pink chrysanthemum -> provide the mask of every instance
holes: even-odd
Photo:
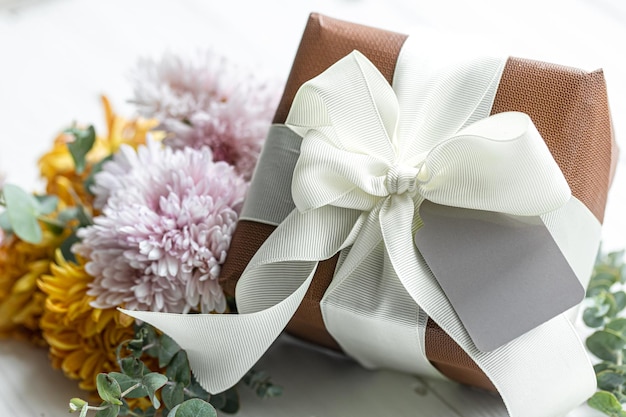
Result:
[[[123,305],[131,309],[185,313],[192,310],[224,312],[226,305],[224,296],[217,279],[228,248],[247,186],[246,182],[225,162],[213,162],[209,149],[196,150],[192,149],[174,150],[149,140],[148,145],[137,150],[124,146],[111,162],[106,163],[102,172],[96,175],[94,191],[99,202],[106,201],[102,209],[102,215],[95,218],[93,225],[78,231],[82,242],[75,246],[75,251],[88,260],[86,271],[95,278],[88,293],[96,297],[93,307],[105,308]]]
[[[179,149],[189,146],[196,149],[206,146],[211,148],[215,160],[229,162],[246,179],[250,179],[279,97],[279,90],[274,83],[262,82],[250,73],[245,73],[224,58],[211,51],[205,51],[188,60],[172,54],[166,54],[160,61],[142,60],[134,78],[134,102],[142,115],[159,119],[162,123],[161,128],[171,133],[164,143]]]

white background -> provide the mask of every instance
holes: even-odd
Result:
[[[183,54],[210,47],[283,83],[287,75],[309,12],[316,11],[339,18],[406,33],[412,33],[442,50],[511,55],[559,63],[591,70],[601,67],[605,70],[617,141],[626,150],[626,56],[623,49],[626,38],[626,4],[619,0],[505,1],[419,0],[268,0],[264,1],[158,0],[0,0],[0,169],[9,181],[31,189],[38,188],[36,160],[50,145],[55,134],[74,120],[104,128],[98,95],[106,92],[119,112],[131,116],[134,109],[125,101],[131,97],[130,71],[141,56],[159,57],[165,50]],[[242,416],[332,416],[371,415],[424,416],[485,416],[480,404],[493,399],[453,385],[430,385],[425,396],[414,394],[424,384],[414,378],[386,373],[373,375],[341,359],[303,350],[289,341],[282,341],[263,364],[288,389],[283,399],[262,403],[246,398]],[[66,414],[66,399],[78,392],[73,384],[49,368],[44,352],[18,343],[0,342],[0,416],[58,416]],[[622,154],[608,204],[603,235],[605,249],[626,248],[626,157]],[[595,415],[582,407],[571,416]],[[304,370],[289,369],[290,364],[304,366]]]

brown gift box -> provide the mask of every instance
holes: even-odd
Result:
[[[520,111],[529,115],[544,139],[568,182],[573,194],[602,222],[608,189],[616,154],[616,147],[613,139],[604,79],[602,71],[586,72],[573,68],[516,58],[508,58],[492,109],[492,114],[508,111]],[[373,62],[391,84],[398,54],[408,36],[342,21],[312,13],[305,29],[285,90],[274,119],[274,123],[284,123],[296,92],[303,83],[320,74],[334,63],[354,50],[359,50]],[[441,373],[458,382],[491,390],[495,389],[490,381],[464,351],[430,319],[426,331],[426,356]],[[339,346],[325,329],[319,303],[333,277],[337,256],[320,264],[304,300],[287,327],[289,333],[317,344],[339,350]],[[239,277],[254,254],[276,227],[241,219],[236,229],[220,278],[225,291],[232,295]]]

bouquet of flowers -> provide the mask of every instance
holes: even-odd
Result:
[[[134,102],[139,115],[129,120],[115,113],[106,97],[102,97],[106,130],[98,133],[93,126],[71,125],[57,136],[50,150],[41,157],[38,165],[46,187],[43,193],[30,193],[0,178],[0,337],[23,339],[48,349],[51,363],[102,403],[95,405],[75,397],[69,407],[84,417],[91,409],[97,417],[134,416],[216,416],[215,408],[230,413],[239,410],[237,391],[233,389],[211,396],[193,378],[185,352],[171,338],[121,313],[117,308],[191,314],[236,312],[235,302],[224,295],[218,279],[251,177],[279,97],[279,89],[244,72],[210,50],[189,60],[168,53],[160,60],[142,60],[134,74]],[[589,289],[583,321],[596,331],[587,339],[587,347],[601,361],[596,367],[599,390],[588,404],[612,416],[626,416],[621,404],[626,402],[626,369],[622,361],[626,352],[626,294],[623,290],[626,274],[623,251],[599,257]],[[262,397],[278,396],[281,391],[264,372],[252,370],[241,381]]]
[[[211,397],[192,379],[185,353],[171,339],[119,312],[117,308],[183,313],[223,313],[235,308],[226,298],[217,280],[247,188],[280,93],[273,83],[257,79],[209,50],[189,60],[169,53],[159,60],[142,60],[134,73],[134,98],[139,116],[128,120],[115,113],[106,97],[102,97],[107,131],[97,133],[93,126],[72,125],[57,136],[50,150],[38,162],[46,193],[32,193],[0,180],[0,336],[23,339],[48,348],[51,363],[89,392],[98,392],[104,403],[94,407],[80,399],[72,399],[69,409],[85,416],[90,409],[97,411],[97,416],[138,415],[214,415],[213,407],[232,413],[239,407],[235,390]],[[251,372],[243,379],[262,396],[276,396],[280,391],[263,372]]]

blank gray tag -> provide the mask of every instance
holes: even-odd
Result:
[[[426,200],[419,209],[424,226],[416,232],[415,243],[455,310],[477,348],[483,351],[492,351],[518,337],[581,302],[585,291],[547,229],[539,217],[522,217],[484,211],[463,209],[438,205]]]

